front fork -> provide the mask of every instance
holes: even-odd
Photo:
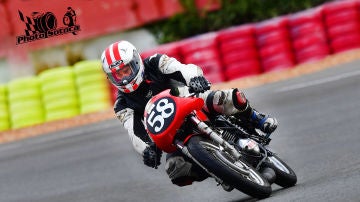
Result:
[[[241,155],[235,148],[235,147],[223,139],[218,133],[213,130],[205,123],[199,119],[196,115],[192,114],[191,114],[189,118],[190,118],[191,122],[193,122],[197,127],[200,131],[201,133],[206,135],[212,140],[216,143],[223,147],[225,151],[229,152],[236,160],[240,159]],[[178,142],[176,144],[179,149],[183,149],[183,145]]]
[[[201,132],[202,133],[208,135],[209,138],[221,146],[233,156],[237,161],[241,156],[241,154],[235,149],[233,145],[230,144],[221,137],[218,133],[213,130],[205,123],[192,114],[190,117],[190,119],[193,123],[197,125],[197,127]]]

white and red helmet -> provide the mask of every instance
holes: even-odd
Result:
[[[144,65],[140,56],[134,45],[127,41],[120,41],[112,44],[104,50],[101,57],[103,69],[111,83],[115,86],[121,91],[125,93],[129,93],[135,91],[143,80],[144,74]],[[125,70],[125,74],[123,73]]]

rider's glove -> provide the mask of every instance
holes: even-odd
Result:
[[[196,76],[198,77],[191,78],[189,84],[189,92],[192,93],[201,93],[205,92],[205,91],[210,89],[211,85],[211,84],[205,77],[201,76]]]
[[[158,148],[156,146],[154,142],[148,143],[149,146],[147,146],[143,153],[143,158],[144,164],[150,167],[157,169],[161,162],[160,162],[162,154],[162,151]]]

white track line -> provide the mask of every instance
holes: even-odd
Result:
[[[274,92],[283,92],[295,90],[308,87],[317,85],[331,82],[351,77],[360,75],[360,70],[357,71],[344,73],[342,74],[326,78],[316,80],[303,83],[296,84],[284,87],[277,90]]]

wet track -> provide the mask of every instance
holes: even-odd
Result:
[[[197,201],[257,201],[238,191],[226,192],[211,179],[186,187],[180,188],[172,185],[164,170],[163,165],[157,170],[146,167],[139,156],[133,151],[125,132],[116,120],[112,120],[92,125],[25,140],[20,142],[0,145],[0,202],[58,202],[73,201],[79,202],[156,201],[160,202]],[[276,116],[281,125],[273,136],[272,146],[293,168],[298,176],[298,184],[294,187],[285,190],[273,184],[273,193],[271,197],[261,201],[360,201],[360,80],[359,62],[354,62],[339,68],[335,68],[311,75],[247,90],[245,92],[252,104],[259,110]]]

